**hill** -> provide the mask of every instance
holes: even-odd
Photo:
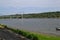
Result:
[[[27,14],[23,14],[23,18],[60,18],[60,11],[55,11],[57,12],[49,12],[39,13],[35,13]],[[22,18],[22,15],[20,14],[16,14],[14,15],[8,15],[0,16],[0,19],[2,19],[5,18],[3,19],[10,18]]]

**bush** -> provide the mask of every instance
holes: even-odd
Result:
[[[34,34],[30,34],[26,37],[32,40],[38,40],[38,36]]]
[[[32,39],[33,38],[32,34],[29,34],[27,37],[27,38]]]
[[[7,25],[1,24],[0,23],[1,28],[7,28]]]
[[[35,34],[31,35],[33,36],[32,40],[39,40],[37,35],[33,35]]]

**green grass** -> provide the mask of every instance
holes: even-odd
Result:
[[[60,36],[50,35],[40,33],[30,32],[23,30],[16,29],[5,27],[8,29],[12,31],[25,37],[32,40],[60,40]]]

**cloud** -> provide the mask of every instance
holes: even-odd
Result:
[[[59,3],[60,5],[60,0],[0,0],[0,6],[13,7],[60,7],[60,6]]]
[[[0,0],[0,13],[9,13],[20,12],[24,11],[27,12],[38,12],[51,11],[57,11],[55,10],[59,11],[60,9],[60,0]]]

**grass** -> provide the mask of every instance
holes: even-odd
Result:
[[[56,36],[44,34],[39,33],[31,32],[26,31],[17,29],[9,28],[5,26],[5,28],[6,28],[12,31],[25,37],[32,40],[60,40],[60,36]]]

